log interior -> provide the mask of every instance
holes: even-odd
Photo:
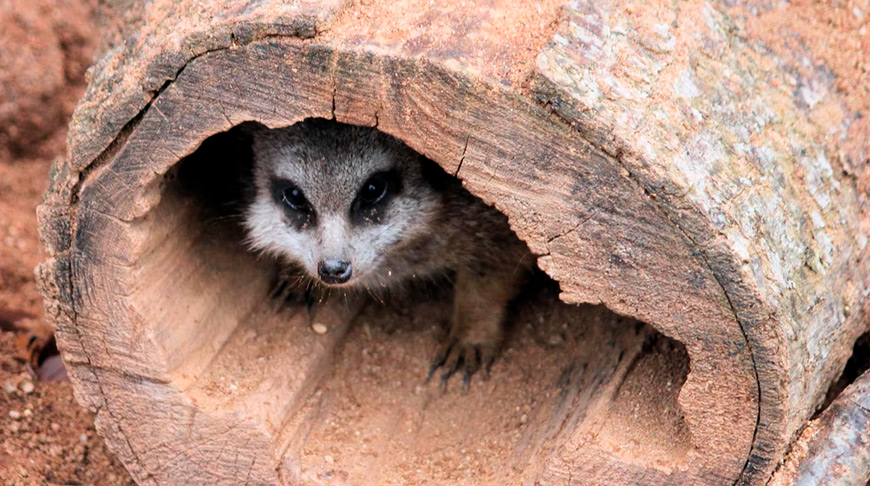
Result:
[[[310,330],[301,308],[270,297],[273,266],[244,250],[236,205],[230,204],[240,196],[251,158],[235,129],[213,137],[164,175],[159,203],[136,223],[147,237],[134,266],[141,286],[131,299],[163,357],[174,387],[200,411],[219,421],[226,417],[252,424],[272,441],[280,474],[286,483],[337,480],[352,484],[410,483],[430,478],[439,485],[467,479],[479,484],[507,484],[547,477],[549,469],[561,463],[560,451],[568,449],[593,464],[603,459],[620,469],[651,469],[666,474],[684,467],[693,441],[677,400],[690,368],[686,347],[641,322],[619,316],[603,307],[560,303],[554,281],[534,281],[512,307],[510,341],[488,380],[476,376],[467,394],[460,391],[460,377],[453,378],[444,394],[435,383],[423,383],[448,317],[449,295],[434,293],[403,313],[389,306],[369,305],[349,329],[340,323],[321,336]],[[588,479],[606,481],[608,472],[585,471]]]

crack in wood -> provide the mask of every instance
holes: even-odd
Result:
[[[551,237],[544,243],[547,248],[547,253],[540,256],[550,256],[551,252],[549,246],[552,243],[556,240],[569,235],[579,229],[583,225],[591,219],[597,212],[597,208],[593,208],[593,210],[588,215],[577,222],[574,226],[569,229],[562,232]]]
[[[457,167],[453,174],[454,177],[458,177],[458,175],[461,169],[465,159],[467,151],[470,138],[470,133],[466,138],[463,150]]]

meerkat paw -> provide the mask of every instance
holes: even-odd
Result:
[[[426,382],[430,381],[439,369],[443,371],[440,377],[439,387],[445,389],[449,380],[457,371],[462,370],[462,384],[463,390],[467,390],[470,384],[472,376],[481,369],[488,378],[490,368],[497,354],[497,345],[493,343],[473,343],[457,337],[451,337],[444,341],[431,363]]]
[[[463,372],[463,388],[467,389],[474,374],[482,368],[488,377],[489,369],[501,346],[504,333],[503,324],[508,303],[516,294],[519,288],[517,276],[511,272],[488,274],[468,271],[460,269],[457,273],[454,292],[453,314],[448,338],[441,347],[431,364],[427,383],[439,368],[443,370],[440,382],[442,389],[454,373],[461,368]]]

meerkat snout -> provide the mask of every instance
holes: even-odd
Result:
[[[351,262],[336,260],[326,260],[318,263],[318,276],[325,284],[342,284],[347,282],[350,280],[352,273],[352,269]]]

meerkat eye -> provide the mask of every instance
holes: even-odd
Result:
[[[286,186],[282,191],[281,196],[284,203],[293,209],[302,212],[307,212],[310,210],[310,206],[301,189],[300,189],[294,185]]]
[[[373,206],[384,199],[390,189],[390,182],[388,174],[384,173],[377,173],[369,178],[362,186],[358,194],[358,198],[362,206]]]

